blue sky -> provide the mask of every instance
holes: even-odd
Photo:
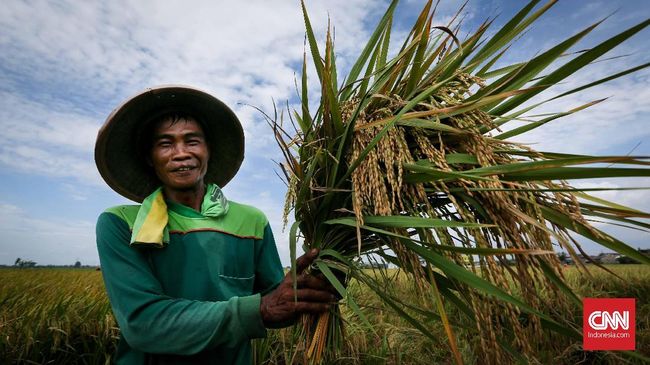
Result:
[[[93,159],[95,134],[113,108],[125,99],[147,87],[162,84],[188,84],[207,90],[231,106],[244,124],[246,136],[246,159],[238,175],[224,190],[228,198],[262,208],[272,223],[283,263],[288,263],[287,232],[282,232],[281,217],[285,188],[273,171],[281,157],[267,125],[251,104],[271,113],[273,100],[295,102],[294,79],[302,58],[304,30],[298,1],[157,1],[8,1],[0,8],[0,198],[0,264],[12,264],[18,256],[45,264],[98,263],[94,240],[94,220],[106,207],[129,202],[106,187],[96,170]],[[649,70],[645,70],[545,107],[538,112],[565,110],[604,96],[610,99],[586,111],[554,122],[517,141],[529,143],[538,150],[607,155],[628,153],[636,146],[633,154],[650,156],[650,137],[647,118],[650,111]],[[646,1],[615,1],[561,1],[511,48],[504,62],[522,61],[608,15],[614,13],[575,49],[584,49],[650,16],[650,7]],[[387,1],[357,0],[307,1],[314,28],[322,41],[329,16],[336,29],[337,55],[340,69],[349,68],[386,6]],[[648,28],[606,56],[628,56],[592,64],[545,95],[556,94],[571,87],[650,60]],[[465,10],[464,30],[472,30],[485,19],[499,14],[494,29],[517,11],[524,1],[470,1]],[[396,12],[394,44],[401,43],[424,1],[402,1]],[[604,197],[650,212],[650,192],[644,191],[599,193]],[[599,225],[603,229],[619,236],[634,247],[650,248],[649,233]],[[612,179],[605,181],[581,181],[576,185],[605,187],[650,186],[650,179]],[[444,25],[462,2],[442,0],[436,23]],[[607,251],[585,242],[587,252]]]

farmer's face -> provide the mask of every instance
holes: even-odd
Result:
[[[181,120],[174,123],[170,122],[162,122],[154,129],[153,138],[153,146],[151,152],[151,161],[156,174],[164,186],[168,189],[179,191],[192,190],[202,185],[207,169],[209,153],[203,130],[195,120]]]

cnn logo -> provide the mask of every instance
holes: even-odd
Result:
[[[607,329],[618,330],[619,326],[624,330],[629,330],[629,311],[622,311],[622,313],[618,311],[609,312],[607,311],[594,311],[589,315],[588,320],[589,326],[595,330],[605,330]]]
[[[586,350],[635,350],[635,298],[583,298],[583,348]]]

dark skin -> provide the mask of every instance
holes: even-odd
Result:
[[[209,156],[209,151],[204,134],[199,124],[194,121],[179,121],[175,123],[167,122],[161,122],[153,129],[153,140],[150,158],[150,163],[163,186],[163,191],[166,198],[195,209],[199,211],[205,191],[204,177],[207,171]]]
[[[318,256],[318,249],[313,249],[297,259],[296,267],[297,271],[297,289],[294,294],[292,275],[288,273],[278,287],[273,291],[262,297],[260,308],[263,322],[267,328],[279,328],[287,326],[295,322],[301,314],[307,313],[316,314],[326,311],[338,300],[331,285],[323,278],[305,273],[305,271]]]
[[[161,121],[153,130],[153,141],[149,160],[163,186],[163,192],[166,198],[199,211],[201,206],[206,189],[204,179],[207,169],[210,154],[203,130],[197,122],[192,120],[182,120],[175,123]],[[297,259],[297,290],[294,295],[292,275],[288,273],[276,289],[262,297],[260,307],[261,319],[267,328],[280,328],[292,324],[301,314],[308,313],[316,314],[326,311],[337,299],[335,291],[323,277],[310,275],[304,272],[318,256],[318,250],[314,249]]]

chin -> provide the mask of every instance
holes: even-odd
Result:
[[[198,181],[193,181],[189,182],[185,181],[171,181],[165,185],[167,188],[179,191],[190,191],[195,190],[203,185],[201,180]]]

